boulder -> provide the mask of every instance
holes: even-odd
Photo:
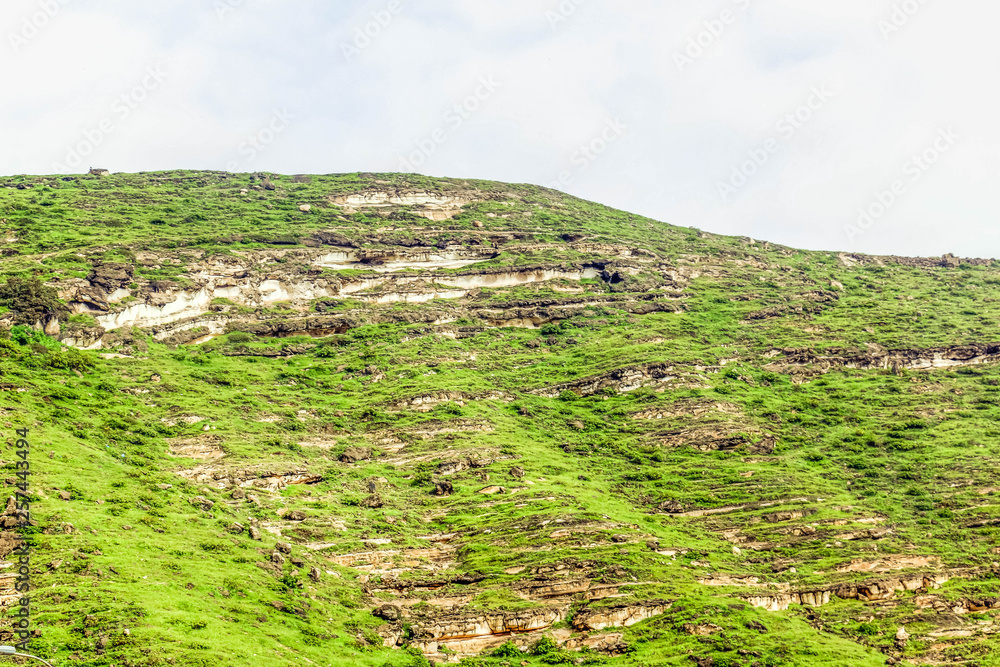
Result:
[[[189,503],[196,507],[206,511],[210,510],[214,505],[215,503],[203,496],[195,496],[190,499]]]
[[[391,605],[384,605],[372,611],[373,616],[391,622],[402,620],[402,615],[401,611],[398,607]]]
[[[371,448],[363,447],[348,447],[339,457],[339,461],[346,463],[355,463],[361,461],[366,461],[371,459],[373,453]]]

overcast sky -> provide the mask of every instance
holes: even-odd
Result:
[[[541,184],[677,225],[768,240],[798,247],[889,254],[1000,257],[1000,123],[998,4],[993,0],[471,0],[375,0],[371,2],[291,0],[4,0],[0,13],[2,72],[0,175],[81,172],[94,165],[125,173],[179,168],[294,173],[396,171]]]

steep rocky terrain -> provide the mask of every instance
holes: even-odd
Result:
[[[15,428],[29,428],[32,457],[34,651],[60,665],[544,665],[999,665],[1000,553],[1000,427],[1000,261],[808,252],[660,223],[533,186],[381,174],[323,176],[166,172],[134,175],[0,178],[0,390],[8,495],[16,490]],[[15,508],[8,503],[0,551],[11,573]],[[14,576],[0,574],[0,600],[9,629]]]

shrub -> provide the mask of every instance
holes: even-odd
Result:
[[[545,336],[559,335],[562,331],[559,325],[555,323],[547,323],[540,328],[540,333]]]
[[[508,640],[508,641],[493,651],[490,655],[495,658],[518,658],[523,656],[524,654],[513,642]]]
[[[24,346],[35,344],[42,344],[46,340],[46,336],[42,332],[38,331],[27,325],[16,325],[10,331],[10,339],[19,345]]]
[[[550,654],[558,651],[559,648],[555,641],[549,636],[544,636],[541,639],[534,643],[530,649],[530,654],[536,656],[541,656]]]
[[[879,629],[877,625],[873,623],[869,622],[862,622],[857,626],[857,630],[858,634],[870,636],[875,636],[879,634]]]
[[[44,284],[39,278],[35,277],[28,279],[12,276],[0,287],[0,305],[9,308],[14,314],[15,324],[31,325],[38,321],[43,321],[53,316],[60,317],[68,315],[69,311],[65,305],[59,301],[56,290]]]

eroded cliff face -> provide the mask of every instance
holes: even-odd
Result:
[[[275,336],[315,331],[339,332],[360,321],[364,312],[369,320],[379,321],[379,311],[358,305],[420,304],[440,300],[453,300],[460,305],[433,315],[410,313],[411,321],[441,325],[471,316],[488,326],[534,328],[582,311],[590,306],[616,302],[644,313],[681,308],[666,301],[680,302],[682,286],[701,269],[665,267],[646,252],[625,246],[580,243],[567,246],[574,253],[594,259],[572,262],[502,266],[487,264],[501,253],[544,253],[555,246],[514,244],[495,247],[446,246],[432,249],[401,246],[373,249],[323,246],[319,248],[271,250],[205,257],[199,252],[172,254],[137,252],[135,264],[96,263],[87,279],[72,278],[58,283],[59,294],[76,314],[92,315],[99,328],[65,334],[65,343],[92,350],[103,347],[105,333],[136,327],[152,331],[161,341],[198,328],[203,337],[221,333],[241,321],[257,333],[272,329]],[[541,284],[566,297],[498,307],[467,299],[483,291]],[[651,291],[632,292],[632,298],[602,294],[597,285],[622,285],[644,270],[663,275],[641,285]],[[177,280],[150,280],[140,277],[137,268],[152,271],[184,266]],[[316,321],[316,313],[341,308],[341,304],[355,304],[355,315]],[[283,313],[266,312],[278,304]]]
[[[413,192],[373,189],[357,194],[330,197],[330,202],[343,208],[345,213],[351,213],[366,209],[392,209],[402,206],[411,207],[416,214],[433,221],[441,221],[450,219],[461,213],[462,207],[473,201],[470,194],[445,195],[422,191]]]

